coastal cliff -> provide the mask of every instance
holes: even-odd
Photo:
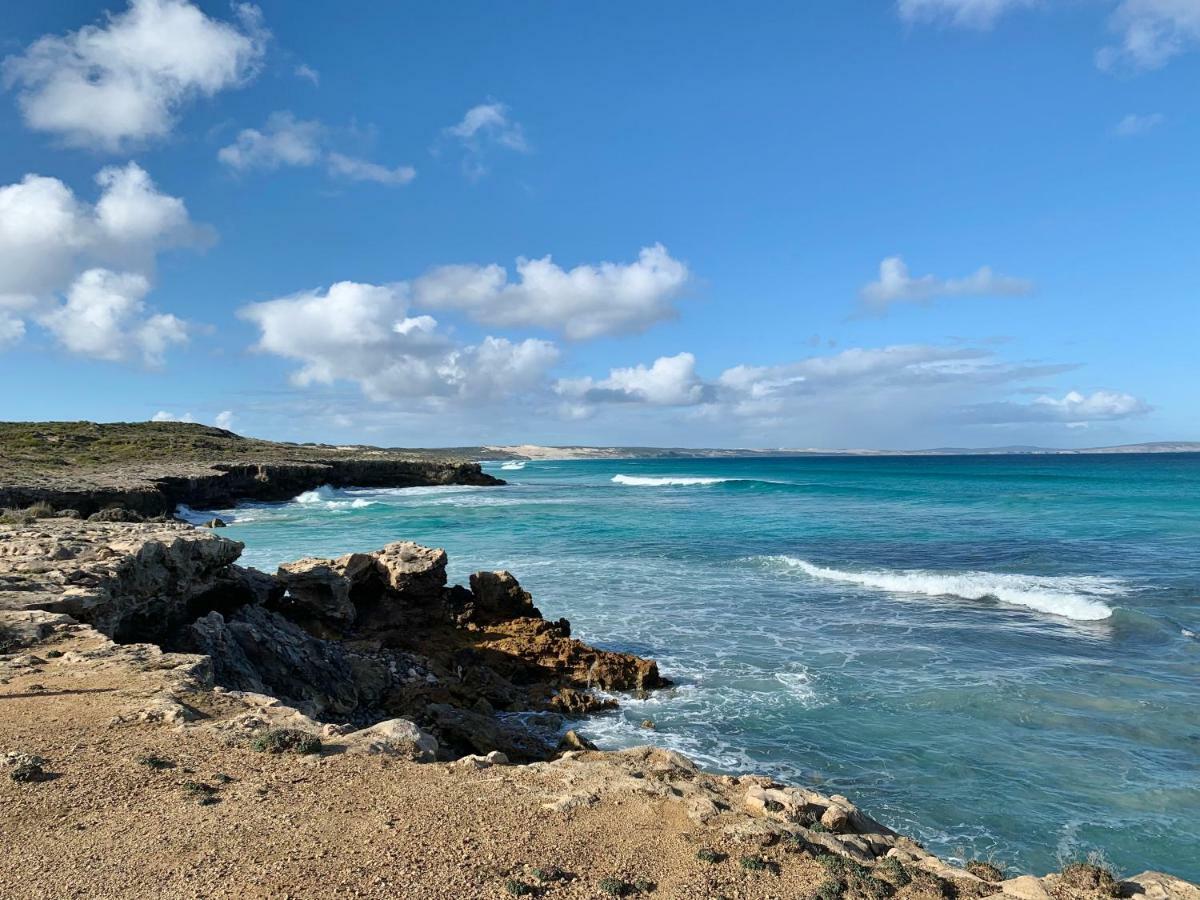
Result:
[[[945,862],[875,820],[846,799],[760,777],[708,775],[680,754],[650,747],[603,754],[566,728],[570,719],[614,703],[611,695],[666,687],[653,661],[593,648],[571,637],[569,623],[546,621],[514,577],[504,572],[478,572],[467,587],[446,585],[444,552],[401,541],[373,553],[291,562],[272,575],[237,566],[240,544],[178,523],[122,523],[53,518],[22,527],[0,525],[0,720],[1,853],[9,863],[0,896],[62,897],[64,884],[81,884],[94,896],[169,896],[571,897],[624,896],[935,900],[939,898],[1199,900],[1196,887],[1157,872],[1118,879],[1099,861],[1077,861],[1044,878],[1004,872],[982,860]]]
[[[26,508],[39,503],[89,516],[110,509],[122,509],[141,517],[170,516],[179,504],[210,508],[229,506],[240,500],[283,501],[322,485],[395,488],[453,484],[491,486],[505,483],[483,472],[477,463],[438,454],[355,446],[346,447],[288,444],[246,438],[221,429],[189,423],[49,423],[0,423],[0,508]]]

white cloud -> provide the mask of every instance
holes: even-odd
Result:
[[[25,325],[22,319],[0,310],[0,349],[20,342],[25,333]]]
[[[1200,3],[1195,0],[1122,0],[1111,17],[1109,28],[1118,35],[1118,44],[1100,49],[1096,55],[1097,65],[1102,69],[1109,70],[1124,65],[1137,69],[1159,69],[1173,58],[1200,45]]]
[[[696,372],[696,359],[689,353],[659,359],[652,365],[613,370],[605,380],[579,379],[560,380],[554,388],[566,402],[559,412],[563,418],[583,420],[603,410],[611,416],[636,416],[639,411],[676,407],[692,429],[708,422],[728,434],[732,431],[764,435],[850,432],[877,436],[885,444],[889,433],[946,423],[975,424],[987,420],[978,414],[980,395],[1009,393],[1033,379],[1062,373],[1072,366],[1006,363],[984,349],[927,345],[896,345],[879,348],[854,348],[774,366],[739,365],[727,369],[709,381]],[[1100,404],[1090,400],[1070,412],[1075,417],[1095,416]],[[993,404],[1007,408],[1016,404],[1000,402]]]
[[[316,69],[306,64],[298,64],[293,71],[295,76],[300,79],[309,81],[315,86],[319,86],[320,80],[320,74]]]
[[[187,342],[187,325],[173,315],[149,314],[143,301],[150,288],[149,282],[142,274],[120,273],[98,268],[84,271],[68,290],[66,303],[41,317],[39,322],[53,333],[63,347],[76,354],[114,362],[140,355],[146,366],[161,367],[168,347]]]
[[[234,422],[235,418],[234,413],[230,410],[223,410],[217,414],[214,420],[215,426],[224,430],[232,431],[234,427]]]
[[[1155,129],[1165,122],[1165,116],[1159,113],[1145,115],[1133,114],[1126,115],[1113,129],[1114,133],[1120,137],[1134,137]]]
[[[102,191],[94,206],[80,199],[58,179],[31,174],[16,183],[0,187],[0,312],[8,323],[4,330],[7,343],[15,342],[26,330],[24,319],[49,324],[65,348],[97,358],[115,360],[141,355],[149,364],[159,365],[167,348],[186,339],[185,326],[178,318],[149,313],[141,303],[151,283],[157,253],[174,246],[203,246],[211,237],[210,230],[193,224],[182,200],[159,192],[147,173],[133,162],[123,167],[105,167],[95,177]],[[111,329],[138,331],[115,340],[110,332],[88,336],[83,325],[90,317],[98,317]],[[69,294],[65,307],[55,299],[60,294]]]
[[[964,408],[960,413],[966,421],[983,424],[1055,423],[1077,426],[1097,422],[1121,420],[1147,414],[1152,408],[1144,401],[1128,393],[1100,390],[1086,395],[1076,391],[1070,391],[1060,398],[1040,395],[1028,403],[1002,402],[980,404]]]
[[[181,415],[177,415],[165,410],[159,410],[151,417],[150,421],[155,422],[179,422],[190,423],[195,421],[191,413],[186,413]]]
[[[609,335],[638,332],[675,315],[673,302],[690,278],[686,264],[672,258],[661,244],[641,249],[638,260],[628,264],[606,262],[563,270],[549,256],[533,260],[522,258],[516,262],[518,281],[510,282],[503,266],[453,265],[435,269],[413,282],[413,298],[417,306],[435,309],[457,309],[488,325],[534,327],[560,331],[573,341]]]
[[[328,149],[329,131],[320,121],[298,119],[289,111],[278,111],[270,114],[262,129],[249,128],[241,131],[233,143],[220,149],[217,155],[221,162],[240,173],[253,169],[272,170],[283,166],[308,167],[322,162],[331,176],[349,180],[395,186],[410,183],[417,174],[412,166],[388,167]]]
[[[928,304],[939,298],[973,296],[1018,296],[1030,293],[1034,287],[1030,281],[995,273],[989,266],[983,266],[971,275],[957,279],[945,279],[930,275],[912,277],[902,257],[887,257],[881,262],[878,280],[865,285],[860,294],[865,311],[876,314],[884,314],[893,304],[907,302]]]
[[[443,130],[445,136],[457,140],[464,152],[463,167],[466,174],[475,179],[487,172],[484,160],[488,146],[497,146],[521,153],[531,152],[521,125],[510,118],[509,109],[505,104],[493,101],[475,106],[468,110],[460,122]]]
[[[909,23],[940,23],[969,28],[990,29],[1000,17],[1011,10],[1035,6],[1040,0],[898,0],[897,7],[900,17]]]
[[[559,380],[554,388],[560,395],[579,401],[592,402],[639,402],[652,405],[673,406],[688,406],[702,403],[710,396],[710,390],[698,377],[695,370],[696,359],[692,353],[683,352],[671,357],[659,357],[651,366],[639,365],[633,367],[612,369],[607,378],[597,381],[589,377]]]
[[[18,101],[26,124],[33,129],[59,135],[68,145],[113,151],[169,134],[181,108],[190,100],[243,84],[255,75],[263,56],[266,37],[257,7],[246,4],[235,5],[237,24],[211,19],[188,0],[132,0],[127,11],[110,17],[101,25],[89,25],[63,36],[47,35],[38,39],[21,54],[4,60],[4,84],[18,89]]]
[[[297,120],[291,112],[281,111],[270,114],[263,129],[248,128],[240,131],[234,143],[218,150],[218,160],[236,170],[243,171],[254,169],[275,169],[281,166],[310,166],[319,161],[322,155],[321,143],[325,129],[318,121]]]
[[[0,187],[0,306],[34,306],[38,300],[65,287],[83,265],[131,267],[149,273],[156,253],[171,246],[202,245],[211,237],[209,231],[192,223],[182,200],[159,192],[147,173],[133,162],[123,167],[105,167],[95,178],[103,190],[94,207],[79,199],[58,179],[31,174],[16,183]]]
[[[517,342],[489,336],[476,345],[460,346],[438,331],[438,323],[430,316],[408,317],[406,286],[339,282],[323,292],[312,291],[247,306],[239,314],[259,326],[261,334],[257,349],[302,363],[290,378],[296,386],[329,385],[339,381],[355,382],[370,399],[381,401],[410,401],[426,407],[451,400],[472,403],[534,389],[544,382],[546,370],[556,362],[559,353],[552,343],[536,340]]]
[[[329,152],[327,160],[330,173],[354,181],[368,181],[386,185],[403,185],[411,182],[416,175],[416,170],[410,166],[401,166],[393,168],[348,156],[335,152]]]

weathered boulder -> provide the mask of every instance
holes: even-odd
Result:
[[[522,589],[516,578],[506,571],[481,571],[470,576],[471,606],[463,618],[468,621],[485,624],[525,617],[541,619],[541,613],[534,605],[530,594]]]
[[[534,713],[500,718],[445,704],[432,704],[425,710],[429,729],[439,737],[439,745],[456,757],[472,753],[485,755],[493,750],[498,750],[511,760],[522,761],[544,759],[553,753],[563,721],[561,717],[550,713]]]
[[[343,625],[353,622],[356,616],[356,609],[350,598],[350,592],[355,582],[345,574],[344,566],[323,559],[305,558],[300,560],[280,566],[276,576],[285,589],[283,604],[289,614],[320,619]]]
[[[1148,871],[1134,876],[1121,883],[1121,896],[1137,900],[1200,900],[1200,887],[1175,877],[1160,872]]]
[[[406,719],[397,718],[383,721],[364,729],[353,732],[345,736],[346,747],[351,751],[396,756],[417,761],[427,762],[436,760],[439,748],[436,738],[420,729],[416,724]]]
[[[186,629],[190,649],[212,656],[215,681],[229,688],[272,695],[314,718],[333,717],[346,718],[359,709],[363,699],[349,654],[340,644],[316,638],[278,613],[258,606],[244,606],[227,618],[215,610],[198,619]]]

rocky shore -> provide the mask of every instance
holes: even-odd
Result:
[[[53,518],[0,527],[0,752],[9,774],[0,779],[0,851],[7,862],[0,897],[175,896],[601,897],[606,896],[884,898],[992,897],[1025,900],[1114,897],[1199,900],[1196,886],[1153,872],[1121,880],[1097,862],[1078,861],[1045,879],[1001,871],[980,860],[952,866],[871,818],[846,799],[760,778],[709,775],[678,754],[652,748],[602,754],[569,729],[573,719],[615,702],[612,696],[666,686],[653,661],[590,647],[571,636],[567,621],[546,621],[510,573],[479,572],[464,586],[447,586],[444,552],[401,541],[375,552],[292,562],[271,575],[237,566],[238,543],[179,523],[124,523]]]
[[[505,482],[483,472],[478,464],[440,454],[356,446],[297,445],[250,439],[217,428],[187,423],[47,423],[0,423],[0,509],[22,509],[42,503],[57,511],[72,510],[83,516],[107,515],[111,518],[152,518],[172,515],[179,504],[208,508],[231,506],[241,500],[284,501],[323,485],[397,488],[445,484],[501,485]]]

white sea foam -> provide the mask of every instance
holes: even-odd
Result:
[[[730,478],[710,477],[676,476],[653,477],[618,474],[610,480],[614,483],[629,486],[689,486],[710,485],[739,480]]]
[[[921,570],[878,570],[850,571],[818,566],[804,560],[788,556],[775,556],[764,558],[818,579],[846,583],[889,592],[930,596],[954,596],[972,600],[991,599],[1077,620],[1098,620],[1110,617],[1113,609],[1099,598],[1123,594],[1123,585],[1119,580],[1094,576],[1040,576],[983,572],[944,573]]]
[[[524,469],[526,465],[526,461],[511,461],[503,463],[500,467],[501,470],[510,471],[515,471]]]
[[[294,498],[293,502],[304,505],[313,506],[318,505],[326,509],[356,509],[363,508],[373,505],[376,501],[360,498],[350,498],[346,494],[327,485],[323,485],[314,490],[304,492]]]

